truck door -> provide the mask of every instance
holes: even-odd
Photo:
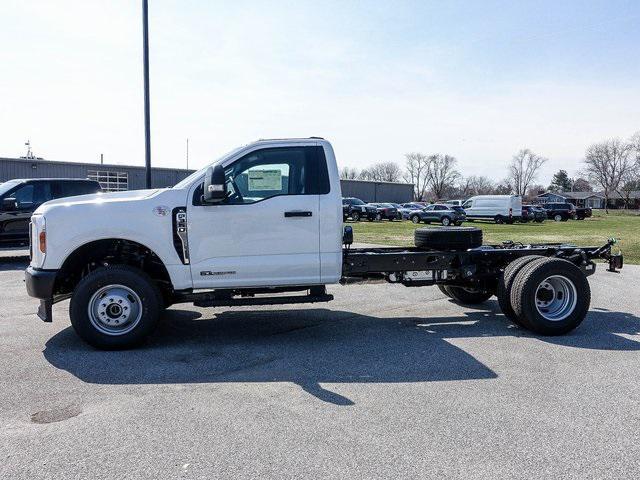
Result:
[[[201,203],[202,186],[197,188],[188,208],[188,237],[193,288],[236,287],[316,284],[320,282],[320,234],[319,195],[329,191],[329,181],[322,146],[293,146],[258,149],[246,154],[225,167],[228,198],[219,204],[207,205]]]

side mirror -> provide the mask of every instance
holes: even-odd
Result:
[[[204,203],[218,203],[225,199],[227,195],[226,181],[224,169],[221,165],[217,165],[214,167],[209,167],[205,175],[204,184],[203,199]]]
[[[3,211],[14,211],[18,209],[17,202],[15,198],[6,198],[2,200],[2,202],[1,207]]]

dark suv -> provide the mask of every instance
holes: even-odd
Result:
[[[523,205],[522,209],[522,213],[521,222],[526,223],[530,221],[534,221],[540,223],[547,219],[547,214],[545,210],[537,206],[533,205]]]
[[[343,220],[345,220],[349,217],[351,217],[353,221],[358,221],[363,218],[366,218],[371,221],[376,219],[378,215],[378,209],[374,206],[368,204],[360,199],[352,197],[346,197],[342,199],[343,209]]]
[[[546,203],[542,204],[542,208],[546,211],[548,218],[554,220],[558,222],[562,221],[566,221],[575,217],[576,213],[576,208],[573,204],[569,203]]]
[[[97,181],[78,179],[16,179],[0,184],[0,245],[9,246],[27,244],[29,240],[29,224],[32,213],[43,203],[53,199],[94,193],[102,191],[100,185]]]
[[[440,223],[444,226],[448,226],[452,224],[459,226],[466,220],[466,214],[463,208],[459,206],[446,205],[442,204],[432,204],[421,210],[417,210],[409,214],[409,219],[416,224],[422,221],[428,224],[432,222],[436,222]]]

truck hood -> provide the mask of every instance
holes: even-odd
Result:
[[[139,201],[152,197],[167,189],[154,189],[150,190],[136,190],[119,192],[101,193],[62,198],[49,201],[41,205],[34,213],[37,214],[42,214],[54,207],[59,206],[63,206],[67,207],[92,204],[97,205],[121,202]]]

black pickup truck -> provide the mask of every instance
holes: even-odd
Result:
[[[8,247],[29,244],[29,223],[32,214],[40,205],[49,200],[80,195],[98,193],[101,189],[100,184],[95,181],[84,179],[16,179],[10,180],[0,185],[0,245]]]

